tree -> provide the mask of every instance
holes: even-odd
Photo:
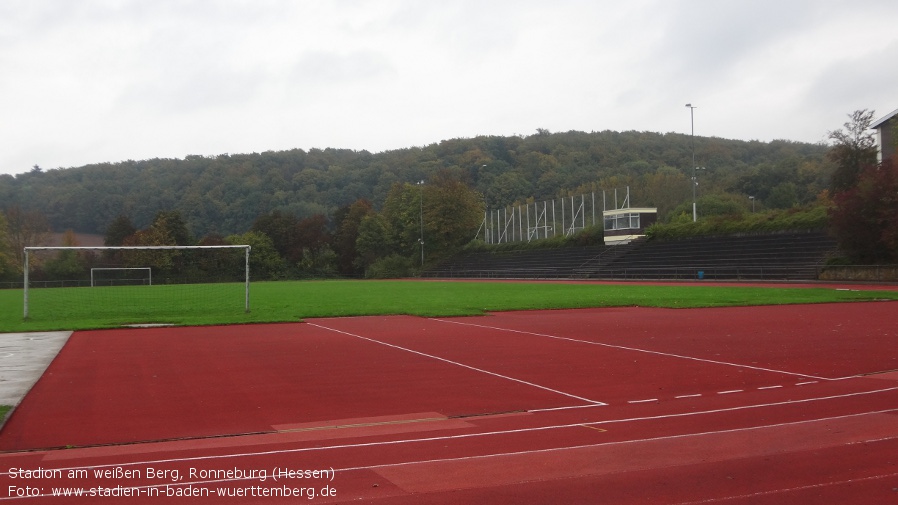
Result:
[[[12,277],[13,273],[17,271],[12,262],[13,255],[10,252],[10,247],[8,237],[6,217],[5,217],[4,213],[0,212],[0,279]]]
[[[358,250],[356,245],[362,220],[366,217],[375,213],[371,202],[365,199],[359,199],[347,207],[340,208],[335,216],[335,220],[338,224],[333,243],[337,258],[338,271],[344,275],[360,275],[365,269],[357,267]]]
[[[180,212],[174,211],[159,211],[154,218],[153,222],[150,227],[164,234],[172,240],[173,244],[166,245],[192,245],[193,238]]]
[[[323,247],[329,247],[332,239],[331,235],[328,230],[328,219],[322,214],[316,214],[297,223],[295,230],[295,234],[304,256],[308,253],[317,254]]]
[[[12,250],[13,257],[18,265],[24,265],[24,247],[46,245],[50,230],[46,217],[40,211],[24,211],[17,206],[11,206],[6,213],[9,246]]]
[[[356,244],[357,256],[353,265],[360,270],[365,270],[378,259],[396,253],[397,247],[394,238],[396,234],[391,228],[390,221],[382,214],[373,213],[364,217],[359,224]]]
[[[126,238],[134,234],[137,230],[130,220],[130,218],[124,215],[119,215],[111,222],[107,228],[104,239],[104,245],[109,247],[120,246],[123,244]]]
[[[423,208],[425,251],[428,258],[437,258],[453,253],[459,248],[473,239],[484,217],[484,205],[482,195],[469,187],[457,178],[445,173],[438,173],[423,189]]]
[[[296,264],[305,276],[332,276],[336,270],[337,257],[331,246],[332,236],[328,229],[328,219],[322,214],[317,214],[298,222],[296,230],[297,239],[302,248],[302,256],[300,261]]]
[[[861,264],[869,264],[898,262],[898,181],[898,166],[893,158],[878,165],[869,166],[862,171],[855,187],[832,196],[833,204],[830,210],[830,226],[838,241],[840,249],[852,260]]]
[[[269,237],[280,256],[292,264],[298,263],[302,258],[302,246],[297,236],[296,231],[299,220],[295,215],[275,210],[256,218],[252,226],[251,231],[263,233]]]
[[[279,255],[271,239],[263,233],[250,231],[243,234],[226,236],[226,240],[229,244],[236,245],[250,245],[252,249],[250,255],[250,266],[251,276],[256,279],[271,280],[276,280],[284,277],[286,270],[286,266],[283,260]]]
[[[780,208],[784,209],[793,207],[799,204],[798,190],[796,185],[791,182],[784,182],[773,187],[769,193],[765,202],[768,207],[773,208]]]
[[[86,272],[86,267],[82,257],[74,250],[63,250],[58,252],[56,257],[47,261],[43,268],[49,279],[76,279],[83,276]],[[70,229],[64,233],[62,245],[66,247],[75,247],[80,246],[73,231]]]
[[[421,198],[422,191],[420,186],[407,183],[395,183],[391,188],[384,204],[382,214],[388,225],[383,229],[392,235],[389,241],[395,248],[395,252],[407,256],[412,255],[417,249],[420,236]]]
[[[122,256],[124,266],[133,268],[152,267],[156,271],[171,271],[175,265],[175,257],[179,255],[179,250],[137,250]],[[174,240],[163,227],[151,227],[138,231],[124,239],[122,245],[128,247],[151,246],[168,246],[175,245]]]
[[[850,120],[843,125],[845,130],[841,129],[829,132],[828,137],[836,143],[828,150],[827,157],[837,165],[832,177],[830,187],[832,193],[834,194],[851,189],[857,184],[860,173],[865,167],[873,165],[877,162],[877,150],[874,137],[870,130],[870,126],[874,119],[874,111],[862,110],[857,110],[849,115]]]

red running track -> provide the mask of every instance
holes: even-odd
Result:
[[[98,497],[53,498],[54,488],[133,496],[106,498],[111,503],[148,503],[186,494],[206,503],[294,503],[314,492],[316,502],[421,503],[898,503],[898,313],[895,302],[680,310],[635,308],[503,313],[473,318],[374,317],[312,320],[302,324],[77,332],[0,432],[0,499],[33,503],[96,503]],[[310,475],[271,477],[284,469],[325,471]],[[219,499],[217,492],[239,496]]]

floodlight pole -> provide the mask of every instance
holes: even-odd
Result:
[[[422,179],[417,185],[421,186],[420,193],[420,233],[419,240],[421,252],[421,265],[423,269],[424,263],[424,250],[423,227],[423,188],[424,182]]]
[[[693,177],[692,175],[693,213],[693,222],[697,221],[696,191],[697,175],[695,160],[694,130],[694,109],[697,107],[688,102],[685,106],[690,108],[691,128],[691,139],[692,159]]]
[[[245,251],[245,312],[248,313],[250,312],[250,287],[249,283],[250,275],[250,256],[251,246],[247,244]]]
[[[29,294],[28,290],[29,288],[29,251],[26,247],[24,250],[24,277],[23,281],[24,301],[23,318],[26,322],[28,320]]]

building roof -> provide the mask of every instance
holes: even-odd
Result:
[[[657,208],[625,208],[621,209],[607,210],[603,212],[603,216],[608,216],[626,214],[648,214],[657,213]]]
[[[887,122],[898,115],[898,108],[882,118],[870,125],[870,129],[875,129]]]

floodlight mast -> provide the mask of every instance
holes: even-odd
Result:
[[[24,250],[24,277],[23,282],[24,300],[23,317],[26,322],[28,319],[29,296],[28,292],[29,278],[29,248],[26,247]]]
[[[697,172],[695,160],[694,130],[694,110],[698,106],[694,106],[690,103],[688,103],[684,106],[690,108],[691,128],[691,139],[692,161],[693,174],[692,178],[693,210],[693,222],[697,222],[696,190],[697,178]]]

